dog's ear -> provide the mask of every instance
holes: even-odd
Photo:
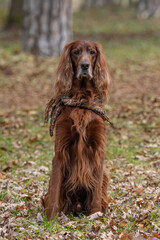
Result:
[[[108,99],[107,98],[109,92],[109,88],[110,80],[108,68],[106,62],[105,57],[103,53],[102,46],[100,44],[96,43],[97,55],[96,61],[95,64],[93,76],[94,80],[94,83],[97,90],[102,96],[102,98],[104,101]]]
[[[74,75],[72,63],[70,54],[72,46],[72,43],[67,43],[69,44],[66,44],[62,53],[57,71],[56,88],[56,94],[57,96],[62,94],[70,90],[72,86],[72,82],[73,76]]]

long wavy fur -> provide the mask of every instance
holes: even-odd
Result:
[[[107,191],[109,179],[103,168],[103,164],[105,157],[105,140],[106,142],[105,125],[104,120],[96,114],[88,110],[68,106],[64,106],[63,110],[56,122],[55,139],[55,156],[52,163],[52,170],[50,178],[48,191],[43,200],[43,204],[48,219],[54,219],[57,213],[62,211],[67,214],[70,213],[81,212],[86,214],[90,214],[99,211],[105,212],[108,202],[107,195]],[[95,63],[93,67],[93,79],[86,86],[87,89],[74,89],[74,81],[80,81],[75,78],[71,57],[71,53],[72,47],[81,43],[81,41],[77,41],[66,45],[62,54],[57,71],[57,75],[55,91],[56,92],[54,97],[59,97],[71,92],[73,96],[77,99],[83,96],[92,101],[96,94],[100,95],[103,103],[106,101],[108,95],[110,79],[107,66],[101,45],[97,43],[93,43],[97,52]]]

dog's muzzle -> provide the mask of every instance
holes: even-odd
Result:
[[[80,66],[79,72],[77,77],[79,78],[77,79],[82,79],[83,77],[91,79],[92,78],[92,74],[90,68],[90,63],[87,61],[85,61],[81,63]]]

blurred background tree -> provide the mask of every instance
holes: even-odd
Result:
[[[47,0],[43,1],[39,0],[24,0],[24,7],[23,5],[24,15],[22,33],[22,49],[37,55],[50,56],[56,56],[60,54],[66,42],[71,41],[72,37],[72,13],[71,0]]]
[[[5,27],[6,28],[8,29],[13,27],[17,27],[21,26],[23,15],[23,0],[11,0],[9,8],[9,11]]]
[[[139,18],[143,18],[154,17],[159,18],[160,16],[160,0],[139,0],[138,5],[138,14],[137,14]]]
[[[103,6],[107,4],[109,4],[113,3],[113,0],[85,0],[83,3],[83,7],[90,7]]]

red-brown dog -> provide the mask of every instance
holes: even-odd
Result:
[[[52,163],[52,171],[49,183],[48,192],[43,201],[48,220],[53,219],[57,213],[62,211],[67,214],[81,212],[87,215],[100,211],[105,212],[107,205],[107,197],[108,177],[103,168],[103,164],[105,157],[105,124],[103,118],[92,111],[83,108],[67,106],[63,106],[63,110],[56,120],[55,141],[55,156]],[[103,105],[106,102],[109,88],[109,76],[104,55],[102,51],[101,45],[93,42],[83,40],[70,43],[66,45],[61,57],[57,72],[56,87],[55,97],[63,96],[67,92],[71,98],[80,101],[83,99],[87,100],[89,104],[93,102],[97,95]]]

